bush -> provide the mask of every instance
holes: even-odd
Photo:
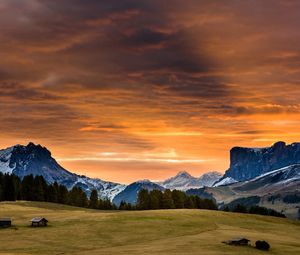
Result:
[[[257,242],[256,240],[255,246],[256,244],[256,249],[263,250],[269,250],[270,248],[270,246],[268,242],[264,241],[262,241],[258,240]]]

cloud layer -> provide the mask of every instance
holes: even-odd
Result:
[[[32,141],[47,145],[64,165],[79,172],[108,179],[127,182],[137,178],[164,178],[184,168],[195,174],[214,169],[224,171],[228,164],[228,151],[233,145],[248,146],[265,146],[277,140],[299,141],[300,85],[300,53],[299,48],[300,2],[295,0],[243,1],[230,0],[225,2],[206,0],[185,2],[177,0],[166,3],[160,1],[126,0],[122,1],[36,0],[0,0],[0,124],[1,147]],[[121,156],[108,156],[100,153],[114,153]],[[177,152],[171,155],[165,153],[169,151]]]

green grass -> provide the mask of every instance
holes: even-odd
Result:
[[[285,219],[251,215],[201,210],[171,210],[123,212],[113,211],[101,211],[84,209],[48,203],[22,202],[14,203],[0,203],[0,217],[12,217],[14,226],[8,229],[0,229],[0,254],[98,254],[124,254],[128,255],[159,254],[201,254],[205,255],[216,254],[281,254],[300,254],[300,245],[299,241],[300,231],[300,223]],[[246,237],[254,243],[259,239],[267,240],[271,245],[271,250],[267,252],[259,251],[251,247],[231,247],[220,242],[235,237]],[[43,216],[49,220],[49,227],[43,228],[31,228],[29,221],[33,216]]]

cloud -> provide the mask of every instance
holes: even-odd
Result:
[[[0,62],[0,138],[4,146],[16,143],[26,143],[31,140],[51,146],[59,158],[88,158],[90,150],[101,150],[131,153],[132,158],[140,158],[136,155],[154,149],[175,148],[180,159],[210,158],[210,154],[219,159],[213,162],[178,162],[177,167],[192,167],[201,171],[212,169],[225,169],[228,164],[227,152],[234,145],[266,146],[270,140],[283,138],[288,141],[294,139],[299,123],[300,76],[299,27],[299,1],[233,1],[223,2],[211,0],[192,1],[186,2],[175,0],[171,4],[160,1],[128,0],[118,1],[46,0],[8,1],[0,0],[0,41],[1,45]],[[126,171],[131,172],[130,167],[148,174],[152,171],[162,173],[159,168],[172,172],[176,166],[169,167],[165,162],[147,162],[147,172],[141,161],[126,163]],[[97,166],[93,165],[90,171],[116,171],[120,174],[121,165],[102,161]],[[75,163],[69,166],[77,168]]]

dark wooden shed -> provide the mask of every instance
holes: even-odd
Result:
[[[237,239],[233,239],[222,242],[229,245],[245,246],[249,245],[250,244],[250,240],[249,240],[245,238],[235,238]]]
[[[11,218],[0,218],[0,228],[10,227],[12,223],[12,222]]]
[[[31,222],[31,226],[34,227],[38,227],[47,226],[48,220],[45,218],[40,217],[36,217],[34,218],[29,222]]]

